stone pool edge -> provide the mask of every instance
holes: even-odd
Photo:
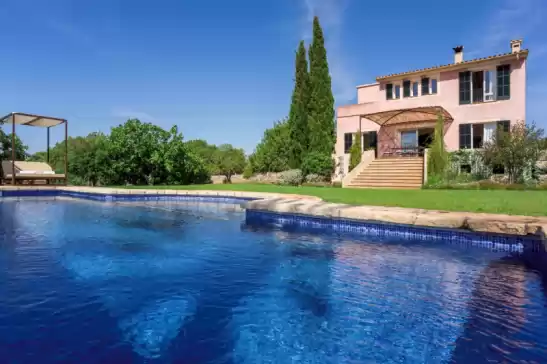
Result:
[[[249,210],[260,211],[282,214],[300,215],[330,219],[341,219],[368,222],[373,222],[442,229],[456,229],[471,232],[502,234],[533,237],[542,241],[546,242],[547,217],[541,217],[510,215],[463,212],[454,212],[407,208],[376,206],[357,206],[342,204],[328,203],[315,196],[241,191],[187,190],[135,189],[122,189],[95,187],[72,187],[56,186],[41,187],[37,186],[21,187],[1,186],[0,191],[0,196],[4,196],[3,191],[10,191],[9,195],[16,197],[15,191],[44,191],[43,196],[60,194],[72,197],[88,195],[104,196],[108,202],[108,197],[137,195],[154,196],[166,195],[225,198],[232,198],[241,200],[241,206]]]

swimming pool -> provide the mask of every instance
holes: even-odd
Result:
[[[0,359],[9,363],[141,363],[464,363],[516,361],[547,362],[547,318],[545,286],[539,274],[523,265],[518,254],[459,245],[340,234],[319,235],[246,225],[243,212],[234,204],[182,202],[153,202],[109,203],[74,200],[7,200],[0,202]]]

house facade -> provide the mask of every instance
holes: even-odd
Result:
[[[513,123],[525,120],[526,90],[526,62],[529,50],[522,49],[522,40],[513,40],[507,53],[469,60],[465,60],[462,46],[454,48],[454,61],[449,64],[377,77],[375,83],[357,86],[357,104],[341,106],[337,111],[337,135],[335,154],[338,163],[336,179],[341,179],[348,173],[349,151],[354,142],[356,132],[361,129],[363,151],[374,150],[375,158],[397,157],[415,153],[416,157],[431,141],[437,116],[441,114],[445,121],[445,143],[448,150],[452,151],[462,148],[477,149],[493,138],[496,128],[509,129]]]

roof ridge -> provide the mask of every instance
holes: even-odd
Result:
[[[419,69],[412,70],[403,72],[384,75],[376,77],[376,81],[379,81],[388,78],[410,74],[427,71],[431,71],[437,69],[444,68],[448,68],[452,66],[457,67],[466,64],[499,58],[514,55],[526,55],[530,52],[527,48],[518,52],[514,52],[502,53],[484,57],[477,58],[457,63],[452,63],[435,66]]]

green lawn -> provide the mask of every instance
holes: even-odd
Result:
[[[547,216],[547,191],[519,191],[497,190],[422,190],[356,189],[321,187],[294,187],[263,184],[234,184],[230,185],[216,184],[207,185],[135,187],[131,188],[183,189],[190,190],[220,190],[268,192],[297,194],[317,196],[326,201],[358,205],[368,205],[391,206],[431,209],[455,211],[467,211],[522,215]]]

